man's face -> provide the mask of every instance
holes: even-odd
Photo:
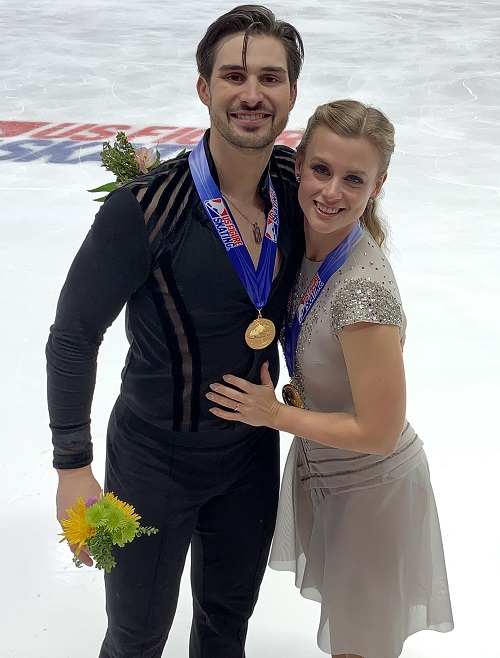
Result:
[[[242,56],[243,34],[239,33],[228,37],[221,41],[215,60],[212,75],[209,82],[200,77],[197,86],[198,93],[202,101],[209,109],[212,129],[218,132],[225,140],[238,149],[260,150],[272,145],[287,123],[289,113],[295,103],[296,93],[296,85],[290,86],[285,49],[278,39],[257,35],[249,37],[246,58],[247,68],[243,68]]]

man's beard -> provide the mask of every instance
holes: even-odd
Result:
[[[274,115],[269,126],[264,132],[261,127],[256,127],[253,132],[251,128],[237,130],[225,117],[221,120],[219,115],[215,113],[209,107],[209,112],[211,120],[213,126],[227,142],[239,150],[249,151],[260,151],[265,149],[274,143],[286,126],[288,121],[288,116],[282,118],[281,120],[277,121]],[[237,111],[244,113],[244,108]]]

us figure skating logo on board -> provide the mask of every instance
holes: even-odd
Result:
[[[183,149],[191,150],[198,142],[205,132],[206,128],[180,127],[156,125],[145,127],[140,127],[127,124],[61,123],[52,123],[40,121],[0,121],[0,161],[30,162],[36,160],[57,164],[76,164],[92,161],[100,162],[103,141],[113,141],[118,131],[124,131],[130,141],[137,145],[153,146],[159,149],[162,160],[171,157]],[[282,132],[276,143],[294,147],[299,143],[301,132],[289,130]]]

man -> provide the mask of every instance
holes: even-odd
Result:
[[[86,500],[101,490],[91,471],[90,409],[95,381],[97,354],[103,335],[126,303],[130,349],[122,375],[122,389],[109,421],[105,488],[136,507],[145,525],[157,526],[160,533],[120,548],[116,567],[105,578],[108,627],[99,658],[159,658],[173,620],[186,553],[191,545],[194,612],[190,643],[190,658],[243,658],[247,627],[265,568],[275,519],[279,473],[278,435],[272,430],[218,420],[209,411],[208,386],[230,372],[257,382],[261,365],[268,360],[275,385],[280,374],[276,341],[288,295],[303,250],[302,227],[296,203],[293,152],[273,143],[285,126],[296,97],[296,84],[304,54],[298,31],[259,5],[244,5],[221,16],[208,29],[197,50],[199,98],[209,109],[210,129],[193,153],[171,160],[108,196],[72,265],[62,291],[47,348],[49,405],[54,448],[54,464],[60,477],[56,500],[59,519],[80,495]],[[81,561],[91,566],[91,557],[83,551]]]

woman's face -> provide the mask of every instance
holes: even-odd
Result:
[[[304,154],[297,154],[296,172],[301,178],[298,196],[306,221],[305,227],[307,239],[329,245],[331,250],[347,236],[353,225],[362,215],[370,198],[377,196],[386,178],[386,173],[379,175],[380,163],[379,156],[373,146],[364,138],[344,138],[337,135],[325,126],[319,126],[314,131]]]

